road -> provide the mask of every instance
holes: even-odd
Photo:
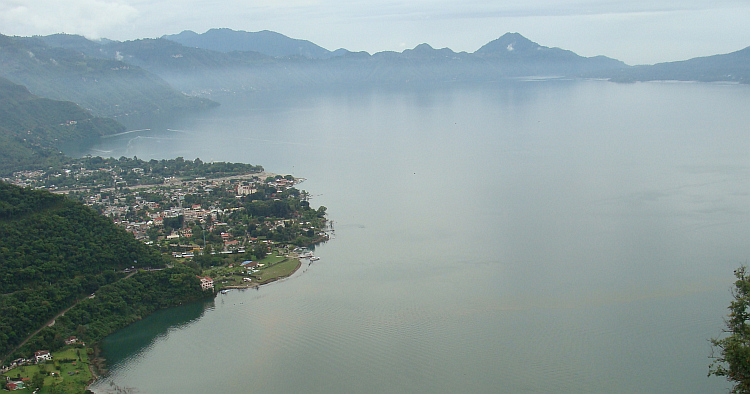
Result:
[[[63,310],[56,315],[50,320],[42,326],[37,330],[31,334],[15,348],[7,354],[9,355],[14,353],[40,332],[40,331],[46,327],[50,327],[54,325],[56,319],[63,315],[84,300],[94,298],[94,293],[90,296],[82,299],[77,300],[74,304]],[[131,277],[138,271],[134,271],[122,279],[126,279]],[[5,361],[5,357],[0,362],[1,366]]]

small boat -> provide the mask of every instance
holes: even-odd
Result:
[[[229,291],[230,290],[224,289],[219,292],[222,294],[227,294]]]
[[[303,254],[299,257],[304,258],[313,258],[313,254],[312,252],[308,252]]]
[[[316,261],[320,259],[320,257],[314,256],[310,258],[310,261]]]

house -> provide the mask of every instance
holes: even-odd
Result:
[[[35,362],[38,363],[42,361],[51,360],[52,356],[48,350],[42,350],[35,352]]]
[[[211,278],[207,277],[199,277],[199,278],[201,282],[201,286],[202,290],[213,290],[214,288],[213,280]]]
[[[71,336],[65,340],[65,344],[68,345],[74,344],[78,341],[76,337],[75,336]],[[131,269],[126,269],[125,272],[129,272],[130,270]]]
[[[22,381],[11,381],[6,384],[6,389],[10,391],[22,389],[26,387]]]

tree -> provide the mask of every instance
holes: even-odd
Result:
[[[38,372],[33,375],[33,376],[31,380],[31,386],[36,389],[40,389],[44,384],[44,377]]]
[[[718,349],[719,355],[712,355],[713,361],[709,368],[709,375],[722,376],[735,384],[731,393],[744,394],[750,394],[750,325],[748,321],[750,317],[750,275],[744,265],[734,272],[736,279],[735,286],[732,292],[734,299],[730,304],[728,318],[724,320],[726,327],[724,331],[727,335],[722,338],[712,338],[711,343],[713,348],[712,353]]]

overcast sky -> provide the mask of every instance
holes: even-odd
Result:
[[[517,0],[497,1],[475,0],[103,0],[0,0],[0,33],[7,35],[44,35],[62,32],[96,38],[123,40],[157,37],[189,30],[202,33],[211,28],[222,27],[248,31],[272,30],[291,37],[309,40],[330,50],[341,48],[372,53],[385,50],[401,51],[425,42],[437,48],[448,47],[454,50],[471,52],[507,32],[517,32],[542,45],[567,49],[584,56],[605,55],[633,64],[648,64],[735,51],[750,46],[750,0]]]

